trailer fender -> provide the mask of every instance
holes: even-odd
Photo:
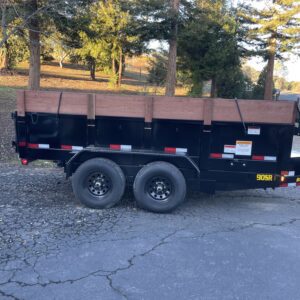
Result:
[[[71,177],[72,175],[81,164],[87,160],[100,157],[109,159],[113,161],[122,167],[123,161],[127,166],[129,160],[132,166],[136,166],[140,168],[149,163],[156,161],[165,161],[175,165],[177,167],[182,170],[188,170],[193,172],[194,178],[198,178],[200,175],[200,170],[197,164],[193,160],[192,158],[187,155],[177,154],[172,154],[155,151],[151,151],[147,150],[143,151],[140,150],[136,151],[118,151],[107,149],[90,147],[75,153],[71,158],[65,165],[65,171],[67,178]]]

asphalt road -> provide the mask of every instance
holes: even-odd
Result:
[[[63,173],[60,169],[23,167],[0,163],[0,299],[26,299],[30,300],[67,299],[216,299],[300,299],[300,189],[263,190],[224,192],[211,196],[199,194],[191,195],[186,203],[172,214],[154,214],[137,209],[129,192],[122,203],[115,208],[101,211],[85,208],[76,202],[72,193],[70,182],[65,180]]]

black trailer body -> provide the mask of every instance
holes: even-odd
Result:
[[[291,158],[291,152],[294,135],[299,135],[299,128],[295,128],[295,123],[281,123],[246,122],[238,102],[235,103],[240,118],[238,122],[206,120],[192,120],[153,118],[149,120],[142,117],[99,116],[94,113],[94,117],[90,118],[86,115],[73,114],[60,112],[62,98],[60,93],[56,112],[32,112],[24,110],[24,114],[17,112],[13,114],[16,130],[16,138],[14,144],[23,164],[39,159],[54,161],[63,166],[68,177],[74,177],[73,186],[76,196],[86,205],[97,208],[110,207],[121,199],[125,184],[134,185],[135,195],[140,205],[149,210],[162,212],[171,210],[183,201],[186,188],[204,192],[213,193],[218,190],[229,190],[284,187],[289,186],[300,186],[300,158]],[[115,189],[120,191],[116,194],[110,191]],[[86,179],[77,178],[77,173]],[[116,173],[109,173],[111,168]]]

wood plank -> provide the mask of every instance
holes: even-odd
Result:
[[[58,92],[45,92],[29,91],[25,91],[26,107],[26,111],[31,112],[40,112],[57,113],[58,106],[59,102],[60,93]]]
[[[139,96],[133,95],[128,96],[108,95],[101,95],[97,94],[96,97],[96,116],[125,117],[144,118],[145,112],[145,103],[144,105],[145,97],[143,96]]]
[[[119,95],[98,94],[94,96],[95,100],[89,100],[88,94],[80,93],[71,93],[63,92],[60,111],[61,114],[85,115],[88,117],[94,117],[93,104],[95,101],[95,116],[128,117],[141,118],[147,121],[154,119],[166,119],[181,120],[204,121],[205,124],[218,121],[227,122],[242,122],[236,104],[234,100],[222,99],[193,98],[183,97],[169,97],[130,95],[123,96]],[[296,104],[292,102],[282,101],[239,100],[240,109],[245,123],[293,124],[295,123],[296,117]],[[59,102],[60,92],[32,91],[18,91],[17,110],[20,116],[26,112],[34,112],[57,113],[58,106]]]
[[[202,99],[182,97],[178,98],[174,97],[154,97],[154,105],[153,118],[158,119],[166,119],[189,120],[198,121],[203,120],[204,101]]]
[[[239,100],[239,104],[242,116],[245,123],[260,123],[295,124],[295,107],[294,103],[287,103],[283,101],[269,101],[261,100],[263,101],[253,100]],[[240,117],[236,103],[232,100],[219,99],[215,99],[214,102],[213,121],[241,122]]]

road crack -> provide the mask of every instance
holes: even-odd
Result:
[[[112,290],[113,290],[125,299],[129,299],[127,295],[119,288],[114,284],[113,277],[119,273],[128,270],[134,266],[134,261],[138,258],[147,256],[158,248],[168,243],[170,243],[166,240],[168,239],[175,235],[180,231],[184,230],[186,228],[181,228],[183,229],[178,229],[160,239],[159,242],[146,251],[142,253],[133,255],[130,259],[127,260],[128,264],[128,265],[124,267],[118,268],[110,272],[110,274],[106,275],[106,277]]]

